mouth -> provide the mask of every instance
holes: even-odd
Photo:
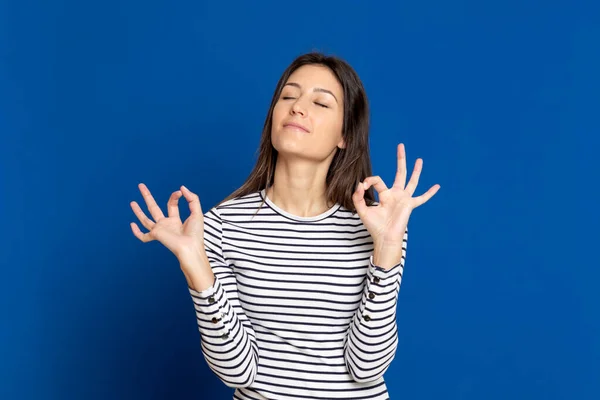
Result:
[[[285,128],[290,128],[295,130],[299,130],[307,133],[310,131],[302,125],[297,123],[295,123],[289,122],[291,123],[286,123],[282,126]]]

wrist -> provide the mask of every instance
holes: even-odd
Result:
[[[193,251],[179,257],[178,256],[180,267],[184,274],[188,285],[192,289],[198,291],[203,291],[213,286],[215,279],[211,266],[205,251],[203,250]]]
[[[198,292],[201,292],[208,289],[214,285],[215,281],[215,277],[211,270],[210,274],[206,274],[192,275],[186,276],[186,280],[189,287],[190,288]]]
[[[403,243],[374,243],[373,260],[373,264],[384,269],[390,269],[400,263],[402,259],[403,251]]]
[[[176,257],[181,264],[190,264],[202,262],[207,258],[206,252],[204,246],[200,247],[186,248],[179,250],[176,254],[175,252]]]

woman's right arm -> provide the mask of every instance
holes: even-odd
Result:
[[[222,253],[222,222],[217,209],[213,208],[204,215],[204,233],[205,255],[199,259],[198,263],[209,263],[213,274],[188,272],[186,277],[194,305],[201,341],[202,352],[211,370],[229,387],[247,387],[253,382],[256,376],[258,361],[258,350],[255,333],[250,322],[240,304],[237,291],[237,282],[232,268],[225,260]],[[181,267],[186,271],[208,271],[203,267]]]
[[[135,222],[130,223],[134,235],[143,242],[159,241],[177,257],[187,282],[194,304],[198,327],[201,335],[202,352],[210,368],[228,387],[247,387],[253,382],[256,376],[258,361],[258,349],[254,331],[238,300],[237,282],[232,268],[223,257],[222,246],[222,221],[215,207],[203,216],[199,197],[184,186],[172,194],[167,204],[168,216],[165,216],[145,184],[139,184],[140,191],[148,207],[152,220],[143,212],[136,201],[129,203],[140,222],[149,232],[143,233]],[[178,202],[182,195],[187,200],[191,213],[183,224],[180,218]]]

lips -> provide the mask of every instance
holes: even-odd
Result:
[[[287,127],[296,128],[304,131],[308,133],[309,131],[307,128],[302,125],[298,123],[292,122],[288,122],[288,123],[283,124],[284,128]]]

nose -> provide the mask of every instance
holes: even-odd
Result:
[[[300,99],[299,99],[293,103],[291,110],[290,110],[292,115],[301,115],[302,117],[306,116],[306,110],[302,104]]]

